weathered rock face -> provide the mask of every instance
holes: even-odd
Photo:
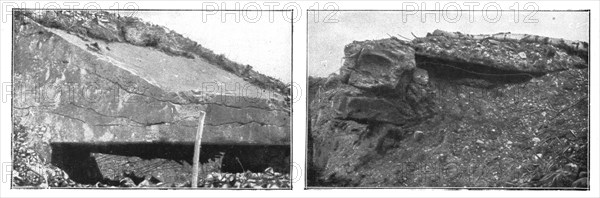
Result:
[[[332,101],[339,118],[361,121],[373,121],[385,123],[405,124],[407,120],[416,119],[427,116],[428,107],[421,105],[414,105],[426,99],[430,93],[427,88],[428,76],[427,71],[415,67],[414,50],[406,43],[394,38],[375,41],[355,42],[345,47],[347,60],[340,70],[342,81],[354,88],[343,93],[336,93]]]
[[[368,41],[361,43],[355,42],[346,46],[344,51],[346,58],[355,60],[353,61],[346,61],[344,65],[341,69],[343,75],[348,75],[348,83],[358,88],[371,89],[380,88],[391,89],[395,89],[406,70],[410,71],[415,68],[414,55],[414,51],[411,47],[406,45],[398,40],[388,39],[375,41]]]
[[[17,15],[14,24],[14,31],[13,115],[21,125],[28,127],[42,126],[47,130],[40,142],[44,150],[49,150],[49,143],[77,142],[82,143],[149,142],[167,142],[190,143],[194,141],[198,124],[199,111],[207,111],[203,142],[213,144],[289,145],[290,131],[289,107],[282,95],[256,86],[233,74],[201,60],[168,55],[154,49],[122,43],[111,43],[87,37],[81,38],[67,32],[42,26],[24,15]]]
[[[431,92],[428,87],[428,76],[427,71],[415,67],[414,50],[406,43],[397,39],[386,39],[381,41],[354,42],[346,47],[345,52],[348,57],[341,70],[341,76],[331,76],[322,88],[317,85],[318,90],[310,106],[311,132],[313,143],[315,169],[320,170],[326,179],[334,175],[339,178],[346,178],[355,171],[355,167],[360,167],[363,162],[373,157],[382,147],[382,141],[390,135],[389,131],[403,130],[399,126],[411,125],[432,115]]]
[[[548,42],[522,42],[488,37],[480,39],[456,33],[449,35],[438,33],[407,42],[393,38],[374,41],[354,42],[345,48],[346,59],[339,75],[333,75],[326,79],[309,78],[309,186],[376,186],[380,187],[451,186],[479,186],[483,187],[506,186],[569,186],[578,177],[564,177],[563,164],[572,163],[579,167],[570,176],[587,169],[588,155],[586,148],[588,143],[588,63],[580,55]],[[539,160],[551,161],[557,165],[549,170],[537,166]],[[571,178],[566,183],[563,178]]]

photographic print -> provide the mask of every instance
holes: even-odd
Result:
[[[275,19],[255,17],[263,11],[229,11],[225,14],[217,10],[133,10],[13,9],[12,53],[12,188],[154,188],[291,189],[290,175],[291,143],[291,50],[292,24],[280,17]],[[256,18],[251,21],[243,13]],[[291,12],[270,10],[271,13]]]
[[[590,10],[572,11],[547,10],[469,10],[457,11],[423,10],[378,11],[374,10],[309,10],[307,24],[308,110],[307,188],[357,188],[556,189],[589,190],[590,149],[589,138],[589,62]],[[333,21],[327,16],[335,16]]]
[[[0,2],[0,96],[0,159],[1,165],[0,197],[276,197],[515,197],[599,197],[599,139],[595,132],[596,97],[594,65],[598,65],[599,1],[517,1],[125,1],[9,1]]]

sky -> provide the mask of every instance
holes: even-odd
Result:
[[[278,16],[284,13],[277,13],[266,11],[236,12],[231,12],[225,13],[214,11],[205,12],[201,11],[137,11],[134,13],[121,13],[121,15],[126,15],[140,18],[147,22],[163,26],[185,36],[207,48],[212,50],[217,54],[223,54],[229,59],[242,64],[248,64],[252,66],[254,70],[280,80],[285,83],[289,83],[291,79],[291,24],[282,17],[268,17],[274,15]]]
[[[308,14],[308,63],[309,75],[323,77],[338,71],[343,62],[343,50],[345,45],[355,41],[369,40],[387,38],[391,35],[400,35],[413,39],[412,33],[419,37],[425,36],[429,32],[439,29],[453,32],[457,31],[470,34],[491,34],[501,32],[521,33],[589,42],[589,14],[585,12],[534,12],[521,11],[517,14],[513,11],[506,11],[497,13],[476,11],[472,13],[454,11],[442,12],[437,20],[435,15],[426,13],[404,13],[400,11],[339,11],[334,14],[326,13]],[[326,22],[323,16],[332,16]]]

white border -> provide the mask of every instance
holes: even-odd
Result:
[[[283,5],[288,5],[287,9],[294,9],[298,10],[294,15],[301,14],[301,20],[294,24],[293,75],[294,82],[302,88],[302,97],[294,103],[293,129],[293,161],[302,167],[300,182],[293,183],[294,190],[260,191],[205,190],[199,191],[193,190],[178,190],[174,191],[158,190],[89,190],[85,189],[63,190],[56,189],[42,190],[11,190],[9,181],[0,183],[0,197],[82,197],[86,196],[101,197],[207,197],[223,196],[250,197],[295,197],[299,196],[360,197],[371,197],[375,196],[390,197],[480,197],[484,196],[505,197],[523,196],[534,197],[600,197],[598,163],[599,150],[598,124],[591,121],[590,137],[591,155],[591,191],[519,191],[495,190],[491,191],[437,190],[426,189],[422,190],[394,189],[368,189],[304,190],[304,174],[306,135],[306,86],[306,18],[305,14],[307,9],[321,9],[326,2],[318,2],[320,7],[315,7],[317,2],[311,1],[303,2],[279,2],[277,9],[284,9]],[[540,9],[546,10],[591,9],[591,35],[590,46],[591,57],[590,68],[593,72],[591,76],[591,120],[598,117],[598,102],[599,92],[598,71],[598,43],[600,3],[596,1],[577,2],[573,1],[556,1],[554,2],[536,2]],[[8,171],[4,167],[6,162],[10,162],[10,137],[11,133],[10,110],[10,102],[0,104],[0,162],[3,162],[2,179],[6,179]],[[11,26],[10,22],[1,24],[0,37],[0,82],[10,82],[11,78]],[[378,10],[385,9],[402,9],[402,2],[334,2],[343,10],[364,9]],[[141,9],[202,9],[202,2],[168,2],[135,2]],[[116,2],[96,2],[103,8],[114,7]],[[506,10],[516,2],[495,2]],[[226,2],[227,9],[234,9],[234,2]],[[428,9],[434,9],[434,2],[426,2]],[[2,1],[2,13],[4,19],[6,1]],[[28,7],[34,6],[35,2],[27,2]],[[239,2],[242,6],[253,2]],[[43,6],[51,1],[39,2]],[[263,6],[266,2],[254,1]],[[440,1],[442,5],[449,3],[448,1]],[[64,1],[56,1],[60,6]],[[123,5],[127,2],[117,2]],[[20,1],[14,1],[20,5]],[[454,1],[460,4],[464,2]]]

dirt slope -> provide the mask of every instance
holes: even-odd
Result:
[[[311,78],[309,95],[309,186],[380,187],[569,187],[588,188],[589,110],[589,72],[587,62],[580,53],[574,53],[541,39],[537,42],[495,39],[491,37],[477,39],[457,33],[451,35],[433,34],[409,42],[394,38],[353,42],[347,45],[344,51],[347,56],[339,74],[324,78]]]

